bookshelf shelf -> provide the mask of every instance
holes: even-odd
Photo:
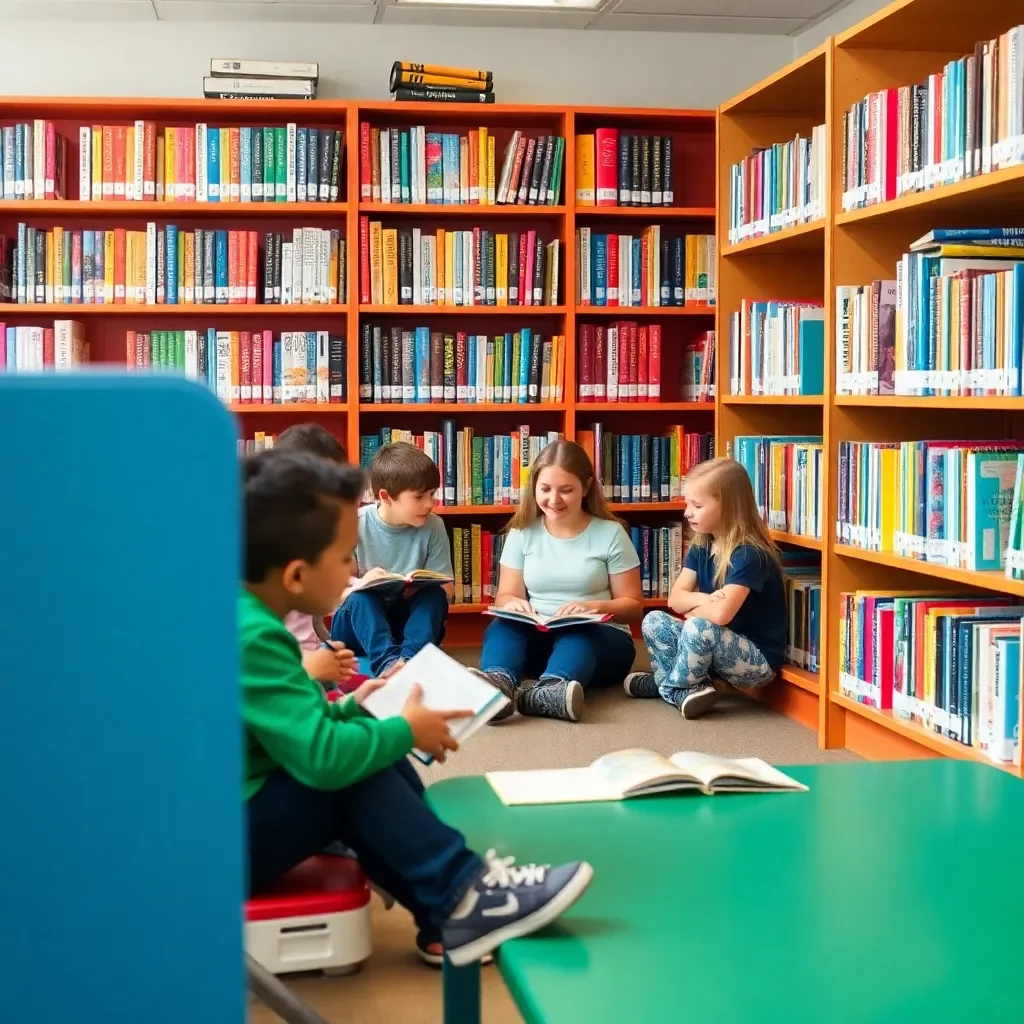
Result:
[[[486,220],[496,217],[508,217],[517,219],[547,218],[564,216],[567,208],[563,205],[473,204],[420,204],[359,202],[359,214],[377,216],[386,215],[408,217],[459,217]]]
[[[393,416],[397,413],[456,413],[463,415],[477,413],[555,412],[563,412],[567,409],[564,403],[473,403],[464,401],[457,403],[359,403],[360,414],[371,415],[389,415]]]
[[[861,703],[833,690],[830,694],[831,703],[872,723],[909,740],[936,753],[965,760],[977,761],[1016,775],[1020,770],[1014,765],[993,762],[981,752],[938,734],[914,722],[903,719],[889,710],[878,709]]]
[[[715,306],[686,305],[682,306],[576,306],[575,315],[582,318],[597,317],[609,317],[623,319],[642,317],[648,318],[688,316],[715,316]]]
[[[823,551],[823,542],[819,539],[815,538],[773,529],[768,531],[773,540],[779,543],[786,544],[803,548],[810,550],[819,551]]]
[[[577,402],[575,408],[578,415],[583,413],[594,412],[632,412],[636,413],[657,411],[666,412],[715,412],[714,402]]]
[[[574,216],[578,219],[601,218],[628,219],[632,220],[643,219],[655,222],[666,220],[684,220],[713,219],[715,215],[715,207],[649,206],[598,206],[576,206]]]
[[[513,504],[492,504],[490,505],[435,505],[433,511],[437,514],[443,516],[499,515],[503,514],[511,516],[516,510],[517,506]]]
[[[459,306],[368,305],[362,304],[358,307],[360,315],[373,316],[417,316],[421,317],[472,316],[509,316],[514,317],[563,316],[567,310],[565,306],[545,306],[541,305],[515,306],[495,306],[481,305]]]
[[[123,316],[171,318],[185,316],[205,316],[219,319],[223,317],[346,317],[347,306],[335,304],[298,305],[266,304],[107,304],[85,303],[62,304],[46,303],[26,303],[20,304],[0,303],[0,318],[10,323],[17,319],[50,316],[60,319],[78,319],[84,317]]]
[[[34,216],[141,217],[161,221],[176,217],[210,218],[223,217],[291,217],[297,219],[320,219],[344,217],[348,210],[348,202],[201,202],[135,201],[103,200],[99,201],[64,200],[0,200],[0,216],[23,217],[29,219]]]
[[[820,252],[824,244],[825,228],[825,220],[818,220],[794,225],[789,228],[729,245],[723,251],[723,256],[732,257],[750,254],[761,256],[770,255],[811,254]]]
[[[760,407],[773,406],[822,406],[826,403],[824,396],[818,395],[723,395],[720,404],[730,406],[756,406]]]
[[[1024,410],[1024,397],[1016,396],[938,396],[928,397],[897,395],[835,395],[833,404],[839,407],[856,407],[878,409],[893,408],[916,409],[935,409],[988,411],[1007,410]]]
[[[638,512],[685,511],[685,505],[684,501],[668,501],[666,502],[608,502],[611,510],[618,513],[629,512]]]
[[[817,695],[820,691],[819,675],[794,665],[785,664],[780,671],[780,678],[809,693]]]
[[[467,603],[458,602],[449,604],[449,614],[463,615],[480,614],[484,612],[490,607],[490,603]]]
[[[346,414],[350,412],[350,408],[347,403],[230,403],[229,410],[233,413],[240,415],[276,415],[280,414],[291,415],[331,415]]]
[[[842,544],[835,544],[834,551],[837,556],[881,565],[958,584],[1024,598],[1024,580],[1012,579],[997,571],[976,571],[921,561],[900,556],[890,552],[876,552]]]

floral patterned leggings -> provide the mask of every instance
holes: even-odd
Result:
[[[774,672],[759,649],[744,636],[702,618],[679,619],[665,612],[653,611],[642,620],[642,634],[649,653],[655,680],[663,699],[677,707],[690,692],[709,686],[709,675],[712,670],[734,686],[752,688],[764,686],[774,677]]]

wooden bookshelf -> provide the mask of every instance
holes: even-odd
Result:
[[[898,0],[719,108],[719,393],[716,430],[721,450],[736,434],[822,431],[827,459],[822,521],[822,671],[819,679],[789,665],[782,670],[782,685],[764,698],[804,722],[813,708],[821,747],[846,747],[866,757],[882,759],[949,756],[992,764],[984,754],[890,711],[869,707],[842,693],[839,686],[839,594],[860,589],[928,591],[1024,596],[1024,582],[1007,578],[1000,572],[976,572],[863,549],[836,540],[839,442],[1024,437],[1024,399],[1016,397],[933,397],[836,394],[836,287],[893,279],[897,260],[913,240],[938,227],[1024,226],[1024,166],[1013,166],[874,205],[843,211],[843,114],[870,93],[922,81],[952,60],[974,52],[975,42],[995,37],[1022,22],[1020,3],[998,0],[968,8],[951,0]],[[821,296],[825,307],[825,396],[814,405],[791,404],[793,399],[728,397],[728,316],[743,297]],[[804,224],[731,246],[724,244],[729,204],[729,165],[754,147],[781,141],[824,120],[830,153],[827,215],[823,224]],[[802,543],[775,531],[779,543]],[[1019,775],[1019,767],[994,765]]]
[[[792,139],[797,134],[808,138],[815,126],[826,124],[831,70],[831,45],[829,41],[719,108],[718,162],[718,225],[717,396],[716,429],[717,451],[732,455],[734,438],[741,435],[806,434],[827,436],[828,420],[825,396],[730,394],[729,319],[746,299],[800,299],[823,302],[828,322],[830,282],[829,259],[831,225],[827,191],[824,217],[735,243],[729,243],[730,168],[757,149]],[[817,675],[787,664],[779,678],[760,698],[814,729],[823,728]],[[780,546],[801,550],[822,551],[822,539],[773,530],[773,537]],[[826,354],[826,394],[829,359]],[[823,557],[823,595],[826,570]]]
[[[481,431],[502,432],[520,423],[574,437],[598,419],[614,431],[658,433],[681,422],[688,432],[714,432],[715,402],[684,401],[680,385],[683,346],[698,334],[714,326],[714,306],[599,307],[578,305],[575,287],[575,233],[578,225],[634,234],[649,224],[664,224],[670,235],[715,233],[715,111],[534,105],[479,105],[345,101],[281,102],[108,98],[0,97],[0,125],[50,119],[69,142],[67,200],[0,200],[0,233],[15,237],[19,221],[35,227],[142,229],[149,220],[190,229],[203,226],[286,232],[300,226],[339,229],[347,244],[347,292],[337,305],[182,305],[0,304],[0,323],[50,327],[54,318],[82,319],[95,362],[123,365],[125,330],[203,329],[224,324],[224,329],[327,330],[347,338],[346,395],[341,403],[233,403],[241,438],[262,431],[274,434],[303,419],[319,421],[343,441],[353,459],[359,456],[359,438],[385,424],[416,431],[437,429],[442,419],[451,418]],[[200,203],[119,200],[83,201],[78,198],[78,128],[83,125],[129,125],[139,119],[156,122],[158,129],[195,125],[282,126],[288,123],[342,129],[346,140],[337,202]],[[561,242],[558,303],[551,306],[389,306],[360,303],[359,222],[364,215],[389,227],[535,229]],[[564,395],[562,402],[464,404],[377,404],[359,399],[359,337],[366,322],[431,326],[488,333],[528,326],[567,338]],[[561,193],[554,205],[446,205],[373,202],[360,195],[360,124],[376,126],[464,132],[484,125],[496,141],[496,172],[500,173],[505,146],[514,131],[560,135],[566,140]],[[653,207],[577,206],[575,186],[575,137],[602,127],[672,137],[674,205]],[[615,319],[662,325],[662,402],[579,402],[575,360],[580,323],[607,324]],[[682,518],[682,502],[615,503],[614,510],[628,521],[656,525]],[[453,527],[478,520],[498,530],[514,509],[506,505],[437,508]],[[479,640],[482,606],[465,604],[453,607],[457,619],[448,635],[455,643]],[[652,598],[646,606],[664,605],[664,599]]]

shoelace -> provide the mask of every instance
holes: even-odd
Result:
[[[549,866],[535,863],[515,865],[515,856],[499,857],[494,849],[489,849],[484,859],[489,869],[482,879],[483,885],[488,888],[508,888],[518,886],[531,886],[543,883]]]

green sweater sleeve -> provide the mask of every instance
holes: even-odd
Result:
[[[363,715],[353,700],[347,700],[335,711],[330,710],[316,683],[310,679],[289,644],[294,641],[282,627],[282,633],[260,631],[242,646],[243,717],[247,730],[273,761],[302,783],[316,789],[338,789],[347,787],[399,761],[412,750],[412,731],[404,718],[399,717],[381,721]]]

